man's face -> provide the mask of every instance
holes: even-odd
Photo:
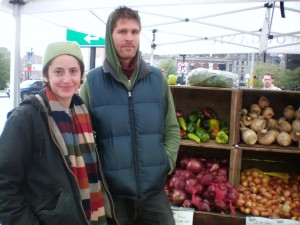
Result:
[[[272,81],[273,81],[271,76],[267,75],[265,75],[262,80],[263,83],[265,88],[267,88],[271,86],[272,85]]]
[[[112,34],[113,41],[115,49],[119,57],[120,62],[124,63],[128,63],[130,62],[132,58],[134,58],[138,49],[139,43],[140,33],[139,26],[136,20],[132,19],[122,19],[124,18],[117,20],[116,26],[113,31]]]

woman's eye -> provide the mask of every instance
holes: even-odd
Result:
[[[58,75],[62,74],[63,73],[59,70],[57,70],[53,72]]]
[[[78,72],[78,70],[77,69],[73,69],[69,72],[73,74],[74,74]]]

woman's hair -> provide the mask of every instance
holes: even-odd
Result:
[[[141,20],[137,10],[134,10],[125,6],[121,6],[114,10],[111,17],[110,28],[111,33],[112,33],[116,26],[117,21],[120,19],[132,19],[136,20],[139,26],[139,30],[141,31]]]

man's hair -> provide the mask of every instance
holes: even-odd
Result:
[[[120,19],[132,19],[136,20],[139,26],[139,30],[141,31],[141,20],[137,10],[134,10],[125,6],[121,6],[114,10],[111,17],[110,28],[111,33],[112,33],[116,26],[117,21]]]
[[[264,79],[264,76],[271,76],[271,79],[274,79],[274,74],[269,73],[265,73],[263,76]]]

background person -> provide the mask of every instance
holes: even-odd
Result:
[[[79,45],[72,42],[56,42],[48,45],[43,60],[43,75],[45,82],[45,88],[40,91],[38,95],[31,95],[27,98],[12,112],[8,118],[0,139],[0,225],[63,225],[86,225],[93,224],[102,225],[107,224],[104,211],[103,196],[104,185],[101,184],[100,164],[98,158],[91,124],[87,109],[78,95],[74,94],[81,84],[84,71],[84,64]]]
[[[265,73],[263,76],[262,81],[264,86],[263,89],[268,90],[281,90],[281,89],[273,85],[274,77],[274,75],[269,73]]]
[[[164,188],[167,176],[174,168],[180,143],[179,127],[177,122],[173,100],[166,76],[162,76],[161,69],[150,66],[142,59],[139,50],[141,23],[138,12],[124,6],[118,8],[111,13],[107,21],[105,41],[106,58],[102,66],[90,71],[80,90],[80,94],[89,108],[96,133],[96,142],[100,151],[100,157],[104,170],[106,180],[113,198],[117,220],[123,225],[143,224],[156,225],[162,224],[167,225],[174,225],[175,223],[169,201]]]

